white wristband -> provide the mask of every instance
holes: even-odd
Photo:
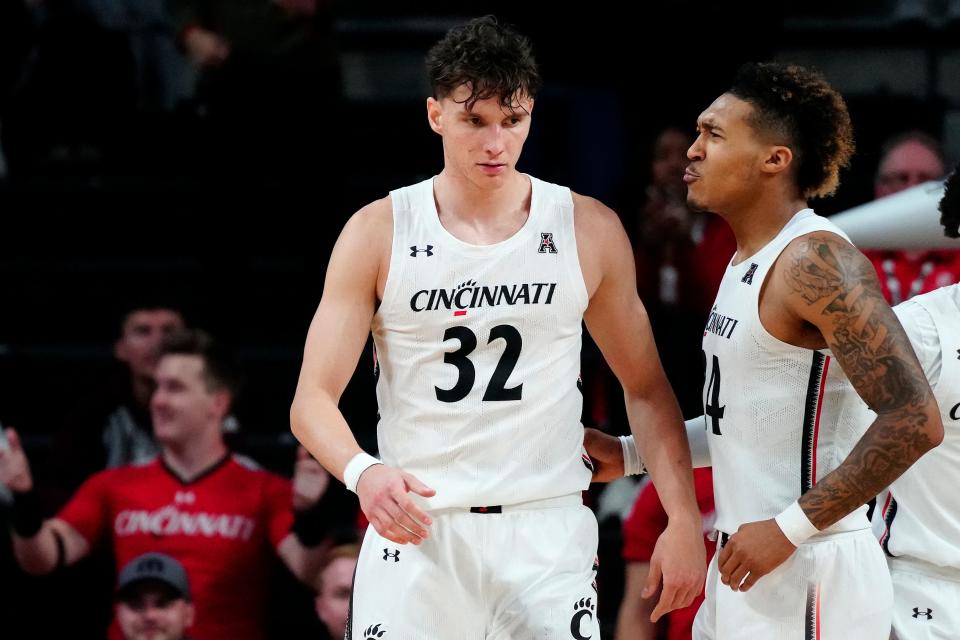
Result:
[[[373,465],[382,464],[381,461],[364,452],[361,452],[353,457],[347,464],[343,472],[344,484],[349,491],[356,493],[358,481],[363,472]]]
[[[798,547],[809,538],[819,531],[808,518],[797,501],[795,501],[785,510],[775,517],[775,521],[789,541],[796,547]]]
[[[631,434],[630,436],[619,436],[622,448],[624,463],[624,476],[637,475],[646,473],[646,469],[639,456],[634,438]]]

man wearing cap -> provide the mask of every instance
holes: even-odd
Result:
[[[191,599],[186,571],[181,564],[169,555],[153,552],[149,552],[136,557],[123,567],[119,575],[116,596],[117,619],[125,640],[187,640],[186,631],[193,623],[195,610]]]

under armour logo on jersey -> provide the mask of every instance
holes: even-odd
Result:
[[[383,556],[383,560],[386,561],[391,557],[395,562],[399,562],[399,550],[395,550],[392,554],[386,547],[383,550],[384,555]]]
[[[540,253],[549,253],[554,254],[559,253],[553,239],[553,233],[541,233],[541,239],[538,251]]]
[[[196,498],[195,494],[191,491],[177,491],[175,494],[175,503],[179,505],[182,504],[193,504],[196,502]]]
[[[574,604],[574,614],[571,620],[570,629],[571,636],[577,640],[589,640],[593,635],[582,635],[581,630],[582,622],[584,618],[588,618],[587,629],[592,629],[592,625],[594,613],[596,607],[591,598],[583,598]]]
[[[410,257],[416,257],[420,253],[426,253],[428,258],[429,257],[433,256],[433,245],[428,244],[425,249],[420,249],[415,245],[410,247],[411,252]]]
[[[930,620],[933,618],[932,613],[932,609],[928,608],[924,611],[921,611],[918,607],[913,608],[913,613],[912,617],[916,619],[921,617],[925,617],[925,619]]]
[[[752,285],[754,275],[758,267],[758,263],[751,263],[750,267],[740,282]]]
[[[386,633],[385,629],[381,630],[381,623],[368,627],[364,632],[364,640],[374,640],[383,637]]]

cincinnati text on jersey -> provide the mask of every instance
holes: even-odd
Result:
[[[117,515],[114,528],[117,536],[126,536],[138,534],[148,534],[158,536],[184,535],[189,537],[198,536],[249,540],[253,534],[256,524],[251,518],[238,514],[211,514],[203,512],[189,512],[181,511],[171,505],[153,511],[139,510],[124,510]]]
[[[708,332],[716,334],[729,339],[733,332],[739,321],[731,317],[724,316],[718,312],[715,306],[710,314],[709,318],[704,331],[704,336]]]
[[[459,309],[469,309],[521,304],[551,304],[558,283],[524,283],[509,285],[482,286],[473,281],[467,281],[449,289],[434,289],[417,291],[410,299],[410,307],[414,312]]]

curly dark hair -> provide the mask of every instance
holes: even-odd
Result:
[[[839,170],[848,166],[855,148],[852,126],[846,104],[838,92],[818,73],[800,66],[775,63],[749,63],[742,66],[736,74],[729,93],[751,104],[754,109],[750,124],[760,132],[781,139],[794,153],[794,174],[797,185],[804,198],[824,197],[834,193],[839,184]]]
[[[946,179],[944,194],[938,205],[941,213],[941,217],[940,221],[944,228],[945,235],[952,238],[960,238],[960,165],[959,163],[950,176]]]
[[[464,102],[469,110],[477,101],[497,97],[505,108],[512,110],[516,108],[516,96],[535,97],[542,84],[529,40],[509,26],[499,23],[495,17],[488,15],[453,28],[431,48],[426,57],[426,65],[434,97],[438,100],[448,96],[461,85],[470,86],[471,94]]]

